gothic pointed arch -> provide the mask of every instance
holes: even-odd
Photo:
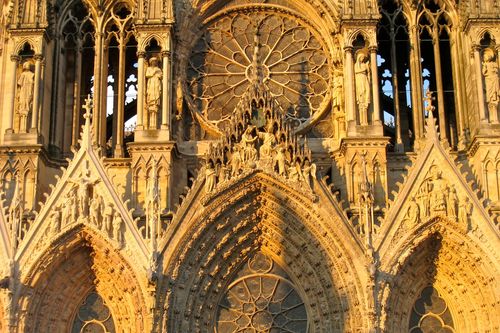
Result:
[[[58,238],[51,246],[47,248],[31,268],[20,277],[20,288],[18,296],[19,330],[26,332],[69,332],[78,320],[77,313],[85,299],[92,293],[98,294],[109,309],[110,316],[117,330],[130,329],[137,331],[144,331],[147,324],[146,303],[144,289],[136,269],[122,255],[113,244],[90,228],[83,226],[77,226],[62,234]]]
[[[200,330],[212,330],[220,324],[220,313],[217,312],[224,296],[231,290],[242,267],[258,253],[263,253],[287,273],[281,276],[288,280],[297,294],[297,301],[306,308],[309,332],[323,332],[360,328],[366,324],[357,316],[364,311],[363,289],[361,285],[362,273],[354,267],[363,267],[363,255],[353,236],[352,242],[339,241],[341,232],[351,233],[338,212],[324,210],[310,199],[263,172],[254,172],[228,186],[215,197],[203,193],[197,180],[178,212],[163,241],[164,267],[163,275],[165,279],[160,286],[160,301],[165,309],[163,328],[177,332]],[[272,327],[273,323],[267,320],[262,327]],[[296,332],[307,332],[301,328]]]
[[[379,296],[382,308],[381,319],[381,327],[387,332],[414,331],[431,332],[430,327],[440,328],[447,332],[454,332],[454,329],[467,331],[494,330],[499,324],[499,319],[488,315],[499,303],[498,292],[498,282],[491,276],[497,276],[499,271],[498,260],[479,247],[476,241],[456,230],[454,225],[445,220],[437,218],[424,234],[414,239],[412,245],[401,251],[402,255],[387,266],[388,273]],[[431,299],[436,302],[437,307],[430,306]]]

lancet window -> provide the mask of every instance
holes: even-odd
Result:
[[[58,26],[61,38],[56,39],[56,45],[52,103],[52,112],[50,128],[50,141],[52,153],[68,154],[71,146],[77,144],[83,119],[83,113],[81,109],[85,97],[92,92],[93,84],[93,76],[94,46],[95,42],[94,37],[95,30],[89,12],[82,2],[78,1],[65,8]]]
[[[422,73],[429,73],[428,77],[422,77],[423,89],[434,92],[437,100],[437,114],[435,115],[438,120],[442,140],[448,142],[452,147],[456,146],[458,137],[455,110],[455,106],[453,78],[456,75],[449,75],[453,73],[450,41],[451,27],[451,19],[443,3],[431,1],[425,1],[417,17],[420,42],[420,56],[422,60]]]
[[[463,139],[464,131],[459,116],[456,89],[458,78],[456,43],[453,43],[452,21],[444,3],[432,0],[425,1],[417,11],[407,11],[404,6],[392,0],[383,1],[381,8],[381,19],[378,29],[378,51],[381,103],[384,112],[385,134],[393,138],[394,151],[409,151],[423,136],[424,120],[426,116],[423,103],[425,92],[430,90],[435,98],[436,113],[435,117],[438,121],[442,140],[453,148],[457,147],[459,139]]]
[[[378,28],[379,76],[381,83],[381,106],[384,116],[384,134],[392,138],[394,150],[400,152],[409,150],[414,140],[413,117],[413,112],[411,100],[411,93],[409,59],[409,50],[410,48],[407,21],[403,13],[402,7],[391,1],[385,1],[381,9],[381,21]]]

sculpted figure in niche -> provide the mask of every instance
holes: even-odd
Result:
[[[357,59],[355,65],[355,79],[356,95],[356,99],[358,106],[359,115],[360,121],[360,125],[368,125],[368,107],[370,103],[371,98],[370,79],[370,66],[367,55],[364,51],[359,51],[357,55]]]
[[[498,65],[496,60],[494,51],[492,49],[488,48],[484,51],[483,56],[482,73],[484,76],[486,92],[486,101],[490,112],[497,112],[497,107],[500,101],[500,91],[499,74]]]
[[[146,74],[145,75],[147,80],[146,95],[146,102],[150,129],[157,129],[157,116],[160,104],[161,95],[161,91],[162,71],[158,65],[158,60],[156,57],[152,57],[149,61],[149,65],[146,70]]]
[[[34,88],[34,74],[31,70],[31,65],[29,61],[23,63],[22,69],[24,69],[18,79],[17,84],[19,88],[18,93],[18,103],[19,125],[19,133],[26,133],[27,129],[27,121],[28,113],[31,111],[32,107]]]

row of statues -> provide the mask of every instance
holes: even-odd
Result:
[[[120,244],[123,244],[123,234],[124,222],[120,213],[111,202],[105,202],[102,196],[98,194],[94,186],[100,180],[91,178],[89,174],[89,170],[87,170],[76,180],[69,179],[69,182],[75,184],[68,192],[65,200],[62,206],[54,208],[50,214],[50,225],[49,229],[51,234],[55,235],[60,232],[65,225],[81,222],[91,224],[112,238]]]
[[[240,174],[245,169],[255,169],[258,165],[264,169],[275,172],[279,175],[293,181],[304,181],[311,189],[312,185],[312,178],[316,178],[316,165],[310,161],[308,157],[298,157],[288,150],[286,142],[278,139],[278,135],[274,133],[274,126],[273,122],[268,122],[265,131],[261,131],[255,126],[249,125],[242,134],[239,142],[233,144],[227,164],[211,160],[207,161],[205,168],[205,188],[207,192],[212,192],[215,188],[216,184],[220,183]]]
[[[446,216],[453,221],[460,223],[464,226],[468,226],[470,221],[470,217],[472,213],[473,206],[468,197],[464,197],[461,201],[459,199],[454,185],[449,185],[447,181],[442,178],[442,174],[440,170],[434,170],[432,178],[425,181],[419,189],[415,197],[413,197],[409,204],[405,219],[413,226],[433,216],[439,215]]]

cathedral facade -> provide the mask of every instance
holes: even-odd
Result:
[[[0,38],[0,333],[47,332],[305,333],[500,332],[500,1],[494,0],[42,0],[2,0]]]

